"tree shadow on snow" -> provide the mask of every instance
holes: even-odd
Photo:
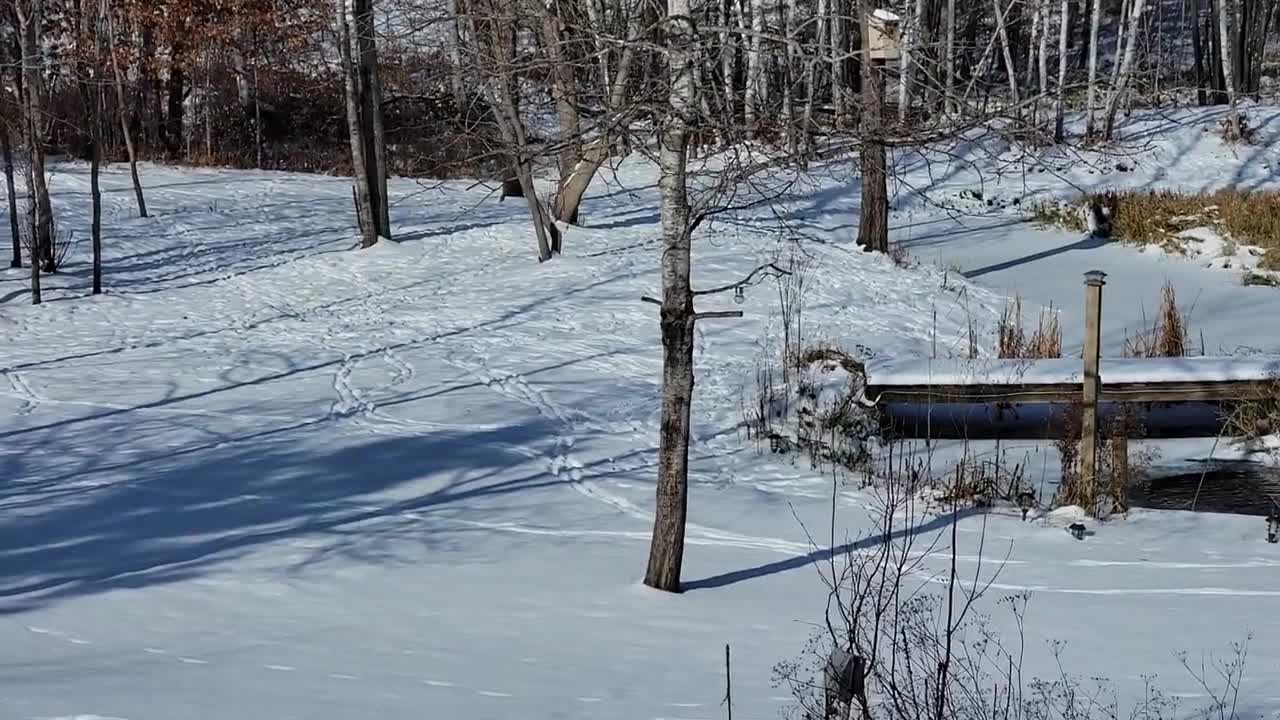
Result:
[[[881,544],[884,538],[874,535],[833,547],[818,548],[806,554],[682,583],[683,591],[719,588],[792,570],[815,565],[835,557],[871,548]],[[955,514],[943,514],[921,524],[894,532],[891,537],[895,539],[910,535],[918,535],[942,530],[957,521],[976,514],[978,510],[967,508]]]
[[[568,482],[543,470],[523,448],[549,443],[556,430],[543,417],[498,428],[376,438],[352,427],[349,441],[330,442],[322,452],[308,438],[317,430],[315,421],[224,438],[187,452],[146,457],[117,470],[118,481],[69,483],[28,503],[5,501],[6,517],[0,524],[0,614],[20,613],[63,598],[190,579],[270,543],[305,538],[306,552],[354,555],[356,560],[393,562],[395,548],[446,549],[451,536],[476,530],[448,522],[469,515],[481,520],[502,508],[494,499]],[[88,443],[87,435],[107,439],[138,428],[122,422],[113,427],[97,427],[67,436],[66,446]],[[6,458],[7,470],[21,469],[21,462]]]
[[[1100,248],[1106,244],[1108,240],[1089,234],[1074,242],[1047,250],[1031,254],[964,272],[963,276],[967,279],[974,279],[989,274],[1036,262],[1068,252],[1078,250],[1092,250]]]

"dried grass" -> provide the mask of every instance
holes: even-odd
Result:
[[[1028,359],[1060,358],[1062,354],[1062,331],[1058,315],[1051,305],[1041,311],[1035,330],[1028,336],[1023,324],[1021,296],[1016,296],[1011,303],[1007,303],[1002,312],[997,328],[997,354],[998,358]]]
[[[1167,280],[1161,291],[1161,301],[1155,318],[1150,327],[1142,330],[1132,337],[1126,336],[1123,352],[1124,356],[1137,358],[1184,357],[1188,355],[1189,345],[1188,341],[1189,331],[1187,318],[1177,304],[1176,292]],[[1143,311],[1143,325],[1147,324],[1146,315]]]
[[[1184,240],[1177,235],[1190,228],[1205,226],[1213,228],[1230,240],[1280,251],[1280,191],[1251,191],[1231,188],[1209,193],[1187,193],[1175,191],[1116,190],[1089,195],[1073,205],[1045,202],[1030,204],[1030,220],[1083,232],[1088,229],[1079,208],[1089,203],[1105,204],[1112,208],[1111,235],[1122,241],[1146,244],[1154,243],[1176,251],[1182,251]],[[1268,262],[1280,264],[1280,258],[1274,258]]]
[[[1129,439],[1140,439],[1146,435],[1146,428],[1128,406],[1104,421],[1098,431],[1096,469],[1097,479],[1087,483],[1081,474],[1081,445],[1083,408],[1080,403],[1075,403],[1064,410],[1062,422],[1064,432],[1054,441],[1061,459],[1061,479],[1054,502],[1058,506],[1076,505],[1101,518],[1112,514],[1128,512],[1128,487],[1140,482],[1157,457],[1155,450],[1147,449],[1135,454],[1129,451]]]

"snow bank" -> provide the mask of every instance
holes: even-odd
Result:
[[[980,358],[976,359],[873,359],[867,363],[868,384],[877,387],[916,385],[1022,384],[1027,385],[1077,383],[1083,379],[1081,360],[1073,358],[1031,360]],[[1280,378],[1280,357],[1244,357],[1128,358],[1101,358],[1100,373],[1103,383],[1254,381]]]

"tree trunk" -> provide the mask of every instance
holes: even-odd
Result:
[[[737,56],[733,36],[730,29],[734,20],[733,15],[734,0],[721,0],[720,10],[722,15],[723,29],[720,35],[720,53],[721,89],[723,97],[722,123],[725,127],[725,143],[732,143],[736,138],[736,80]],[[822,25],[819,25],[819,42],[821,42]]]
[[[694,66],[698,59],[688,0],[668,0],[668,70],[670,82],[668,115],[660,141],[660,191],[664,249],[661,262],[663,293],[660,317],[664,359],[655,519],[645,585],[669,592],[679,592],[688,504],[688,459],[690,428],[690,413],[694,383],[693,356],[695,318],[690,284],[691,270],[690,206],[687,195],[688,130],[686,120],[697,106]]]
[[[797,78],[797,62],[799,55],[798,47],[797,22],[799,11],[797,0],[786,0],[785,5],[779,5],[783,15],[783,27],[786,40],[786,48],[783,57],[784,66],[782,74],[783,86],[783,107],[782,116],[787,135],[787,151],[789,156],[795,159],[799,142],[796,120],[796,102],[795,93]]]
[[[39,245],[36,241],[36,227],[30,227],[30,260],[32,305],[42,304],[41,275],[41,259],[39,255]],[[31,174],[31,166],[28,164],[28,189],[33,188],[34,184]],[[35,204],[34,193],[29,191],[28,195],[30,203]]]
[[[564,55],[562,33],[564,24],[555,9],[539,6],[542,14],[540,27],[544,46],[549,57],[552,96],[556,104],[558,123],[557,153],[559,181],[552,211],[556,218],[565,222],[576,223],[579,202],[586,189],[583,178],[579,171],[590,169],[593,176],[595,167],[583,166],[582,129],[578,106],[578,91],[574,70]],[[551,252],[558,255],[562,250],[562,236],[557,231],[553,236]],[[566,195],[567,186],[572,181],[579,183],[573,203]],[[590,176],[584,180],[589,184]]]
[[[166,83],[167,108],[165,129],[166,149],[172,158],[179,154],[184,136],[186,73],[183,64],[185,60],[183,54],[184,44],[180,41],[176,41],[172,44],[169,71]]]
[[[354,183],[354,196],[362,248],[372,247],[377,241],[377,221],[374,209],[366,155],[367,131],[362,121],[358,70],[353,58],[354,32],[355,22],[352,5],[356,0],[339,0],[337,12],[339,54],[344,77],[349,140],[351,149]]]
[[[1050,28],[1050,0],[1039,0],[1037,7],[1037,19],[1040,32],[1038,54],[1038,64],[1039,96],[1036,103],[1035,120],[1038,130],[1044,127],[1040,124],[1040,108],[1043,103],[1047,103],[1049,95],[1049,79],[1048,56]]]
[[[1116,82],[1109,95],[1106,112],[1106,122],[1104,134],[1105,139],[1110,140],[1113,134],[1115,118],[1121,98],[1125,94],[1132,70],[1132,65],[1137,51],[1139,25],[1144,8],[1145,0],[1132,0],[1131,14],[1128,20],[1128,29],[1125,34],[1127,41],[1123,56],[1120,62]]]
[[[1095,133],[1095,109],[1097,89],[1098,51],[1098,40],[1101,21],[1102,0],[1094,0],[1089,30],[1088,67],[1087,106],[1086,137],[1092,137]]]
[[[91,164],[90,183],[92,210],[91,232],[92,248],[92,294],[102,294],[102,253],[101,230],[102,202],[100,186],[101,141],[100,132],[100,99],[96,84],[93,93],[94,107],[92,115]]]
[[[811,130],[813,126],[813,113],[818,94],[822,64],[820,60],[828,50],[826,42],[829,19],[829,0],[817,0],[817,24],[815,44],[815,51],[808,61],[806,72],[806,99],[800,129],[800,145],[798,151],[802,167],[806,167],[812,156],[811,139]]]
[[[47,272],[55,272],[52,224],[52,211],[48,191],[45,164],[45,115],[44,111],[41,49],[42,45],[43,0],[29,0],[29,5],[24,7],[23,1],[15,3],[21,30],[21,44],[23,57],[24,87],[26,91],[27,129],[27,146],[29,155],[30,191],[34,194],[35,222],[32,238],[32,258],[38,257],[37,269]]]
[[[12,251],[11,268],[22,268],[21,234],[18,218],[19,213],[16,194],[12,148],[8,127],[0,123],[0,147],[2,151],[8,203],[8,210],[12,244]]]
[[[1087,23],[1081,25],[1080,31],[1081,39],[1081,47],[1079,55],[1077,57],[1077,65],[1078,69],[1082,70],[1086,69],[1089,57],[1093,48],[1094,44],[1090,39],[1091,25]],[[1091,0],[1079,0],[1081,12],[1079,14],[1079,19],[1092,18],[1094,4]],[[1075,23],[1076,15],[1073,14],[1073,26]]]
[[[954,114],[959,110],[955,100],[956,75],[955,30],[955,0],[947,0],[945,24],[946,30],[945,63],[945,86],[944,95],[945,111],[949,114]]]
[[[1197,104],[1202,107],[1208,105],[1208,98],[1206,90],[1206,80],[1204,56],[1204,50],[1201,31],[1201,6],[1202,0],[1190,0],[1191,13],[1192,41],[1194,60],[1194,73],[1197,96]]]
[[[1055,143],[1063,143],[1065,130],[1064,125],[1065,91],[1067,83],[1068,59],[1068,44],[1070,36],[1071,16],[1070,7],[1073,0],[1062,0],[1061,9],[1059,41],[1058,76],[1055,103],[1054,139]]]
[[[744,115],[745,131],[747,140],[753,140],[758,136],[760,121],[768,111],[768,79],[766,69],[767,59],[762,36],[766,29],[764,0],[751,0],[750,7],[752,33],[748,41],[747,81],[744,99],[745,106]]]
[[[517,181],[528,205],[538,247],[539,263],[552,259],[552,248],[559,231],[539,199],[533,180],[531,160],[528,152],[525,129],[521,118],[515,83],[515,29],[513,17],[515,11],[510,0],[495,0],[486,19],[483,42],[488,61],[490,104],[511,164],[508,182],[504,182],[504,196],[510,180]]]
[[[103,11],[106,16],[108,43],[108,51],[111,57],[118,108],[117,109],[130,167],[131,176],[140,218],[148,217],[145,200],[137,168],[137,155],[128,118],[123,76],[115,50],[114,34],[114,24],[109,0],[104,0]]]
[[[1005,21],[1006,10],[1002,10],[1000,6],[1000,0],[992,0],[994,9],[998,36],[1002,49],[1002,53],[1010,90],[1010,98],[1016,112],[1021,103],[1021,100],[1013,54]]]
[[[213,163],[213,139],[212,135],[213,119],[213,109],[211,81],[212,73],[212,61],[206,49],[205,60],[205,75],[204,94],[200,104],[204,112],[204,137],[206,160]]]
[[[882,116],[883,110],[882,83],[873,60],[864,52],[861,64],[862,119],[860,131],[862,182],[859,233],[857,243],[866,251],[888,252],[888,211],[886,150],[883,138]],[[860,0],[861,49],[870,47],[870,29],[867,21],[874,9],[871,0]]]
[[[1218,0],[1218,18],[1222,50],[1221,57],[1221,64],[1229,111],[1226,119],[1229,129],[1228,133],[1238,139],[1243,137],[1242,120],[1237,107],[1237,96],[1232,54],[1232,45],[1231,36],[1232,0]]]
[[[383,101],[374,18],[374,0],[356,0],[357,12],[355,22],[359,52],[360,88],[366,126],[365,135],[368,145],[365,158],[370,165],[368,171],[377,235],[390,240],[392,236],[389,218],[388,176],[385,143],[385,127],[382,107]]]
[[[1116,41],[1113,53],[1110,79],[1106,94],[1109,99],[1119,81],[1123,55],[1125,48],[1126,33],[1129,28],[1127,21],[1130,15],[1131,0],[1120,0],[1120,10],[1116,33]]]
[[[447,0],[447,12],[450,18],[449,39],[450,80],[455,108],[455,117],[465,122],[468,108],[467,104],[466,91],[463,77],[461,48],[462,44],[462,27],[458,0]]]
[[[843,129],[848,126],[849,101],[847,97],[848,82],[847,63],[843,56],[849,51],[848,20],[844,16],[844,3],[857,0],[831,0],[831,20],[830,24],[831,40],[831,75],[832,101],[837,129]]]
[[[87,6],[91,0],[85,0],[81,13],[82,36],[90,36],[93,42],[92,71],[82,76],[81,80],[90,123],[90,183],[91,205],[92,281],[92,294],[102,294],[102,253],[101,230],[102,202],[100,184],[100,172],[102,149],[102,60],[103,46],[101,13],[94,11],[91,18]]]
[[[922,10],[923,0],[917,0],[914,4],[908,0],[905,6],[910,11],[902,18],[901,27],[902,44],[898,82],[898,121],[904,124],[908,121],[911,100],[912,68],[914,50],[918,42],[918,26],[923,14]]]
[[[160,101],[154,76],[156,48],[153,29],[144,26],[141,35],[141,54],[139,60],[139,84],[140,100],[138,112],[144,130],[143,139],[143,148],[151,154],[157,146],[160,138]]]

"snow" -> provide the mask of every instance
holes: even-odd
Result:
[[[981,358],[977,359],[873,359],[867,363],[868,383],[875,386],[946,384],[953,385],[976,384],[1060,384],[1080,382],[1083,376],[1082,361],[1078,358],[1041,359],[1036,360]],[[1280,377],[1280,358],[1251,356],[1241,357],[1212,357],[1198,356],[1175,358],[1105,358],[1100,360],[1099,375],[1104,383],[1161,383],[1232,381],[1263,381]]]
[[[901,22],[901,16],[889,10],[881,8],[877,8],[871,12],[875,18],[888,22]]]
[[[106,174],[106,296],[87,296],[87,168],[59,163],[51,184],[61,226],[77,230],[69,267],[46,280],[46,304],[28,306],[25,271],[0,270],[0,715],[4,718],[335,720],[355,717],[722,718],[724,644],[731,644],[735,718],[776,718],[790,701],[770,680],[775,663],[799,657],[826,603],[805,526],[824,536],[831,513],[831,476],[794,457],[758,453],[738,427],[759,366],[776,356],[776,290],[752,286],[740,307],[727,296],[700,297],[701,309],[744,309],[744,319],[699,323],[685,595],[660,595],[640,585],[652,524],[661,352],[655,309],[638,298],[659,289],[655,171],[635,159],[594,188],[560,258],[539,266],[524,208],[462,183],[391,182],[399,244],[355,252],[348,183],[341,178],[142,166],[152,219],[134,218],[126,168]],[[793,236],[815,257],[805,309],[809,338],[834,340],[863,359],[960,355],[974,326],[984,353],[1008,289],[1061,308],[1068,337],[1078,340],[1082,271],[1107,270],[1105,352],[1111,355],[1168,276],[1214,346],[1280,351],[1280,340],[1258,321],[1280,312],[1280,291],[1242,287],[1231,272],[1029,226],[1010,208],[975,206],[956,216],[903,186],[892,223],[921,264],[909,268],[857,251],[854,169],[833,164],[799,185],[785,205],[702,228],[695,244],[696,287],[723,285],[788,252]],[[1057,673],[1048,643],[1064,640],[1068,671],[1108,677],[1131,699],[1153,673],[1164,690],[1202,699],[1172,653],[1216,651],[1254,632],[1242,703],[1256,716],[1280,708],[1279,557],[1256,517],[1139,510],[1099,525],[1080,543],[1052,521],[1003,512],[959,518],[957,557],[968,579],[1005,563],[981,609],[1008,633],[995,599],[1030,588],[1027,675]],[[1196,128],[1173,122],[1141,159],[1145,182],[1265,180],[1250,157],[1231,158]],[[839,486],[837,536],[856,537],[873,524],[874,491]],[[918,567],[920,584],[937,583],[949,567],[950,516],[928,516],[920,531],[948,539]],[[904,178],[957,206],[970,169],[933,183],[928,169],[904,155]],[[1019,445],[1039,487],[1055,482],[1050,448]],[[1204,455],[1212,440],[1172,447],[1174,457]],[[1042,179],[1026,192],[1056,194],[1059,181]],[[1018,193],[1011,175],[986,197]],[[956,448],[938,446],[938,465]]]

